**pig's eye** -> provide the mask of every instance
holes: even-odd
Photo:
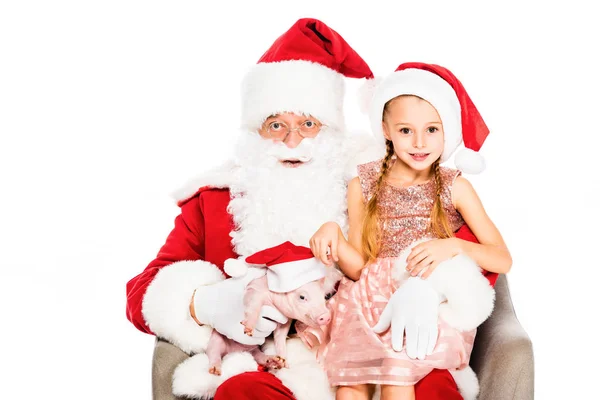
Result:
[[[329,300],[333,295],[333,293],[329,293],[325,296],[325,300]]]
[[[300,300],[306,300],[305,296],[304,295],[300,295],[299,299],[300,297]]]

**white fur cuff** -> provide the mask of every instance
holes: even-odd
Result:
[[[462,253],[451,259],[440,263],[428,279],[436,290],[448,300],[440,305],[440,317],[455,328],[464,331],[475,329],[490,316],[494,306],[495,292],[486,278],[482,275],[479,267],[472,259]]]
[[[189,306],[194,290],[199,286],[213,283],[224,279],[222,272],[214,265],[202,260],[195,261],[180,261],[164,267],[159,271],[148,287],[144,296],[142,306],[142,314],[148,326],[156,336],[163,338],[172,343],[188,354],[204,351],[206,347],[212,329],[207,326],[199,326],[192,318],[189,311]]]

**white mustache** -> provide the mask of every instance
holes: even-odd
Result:
[[[301,143],[297,147],[293,148],[289,148],[283,143],[281,143],[271,146],[268,151],[268,154],[280,160],[286,160],[295,159],[304,162],[310,161],[313,157],[313,152],[314,146],[313,139],[303,139]]]

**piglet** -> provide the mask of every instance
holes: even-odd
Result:
[[[335,285],[341,278],[341,272],[332,267],[326,269],[326,277],[305,284],[294,290],[286,293],[277,293],[269,290],[266,276],[255,279],[247,286],[244,297],[245,319],[241,322],[245,327],[245,333],[251,336],[262,306],[268,305],[275,308],[289,319],[287,323],[278,325],[273,334],[277,356],[268,356],[261,350],[260,346],[240,344],[228,338],[213,330],[206,352],[209,360],[209,373],[217,375],[221,375],[221,358],[232,352],[246,351],[251,353],[258,364],[270,369],[279,369],[287,366],[286,359],[286,339],[291,326],[292,320],[298,320],[311,327],[316,327],[329,324],[332,315],[326,305],[326,300],[330,298],[335,289]]]

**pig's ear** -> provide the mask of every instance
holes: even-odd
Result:
[[[330,293],[334,291],[336,283],[343,277],[343,273],[335,267],[326,267],[326,275],[324,279],[323,286],[325,293]]]

